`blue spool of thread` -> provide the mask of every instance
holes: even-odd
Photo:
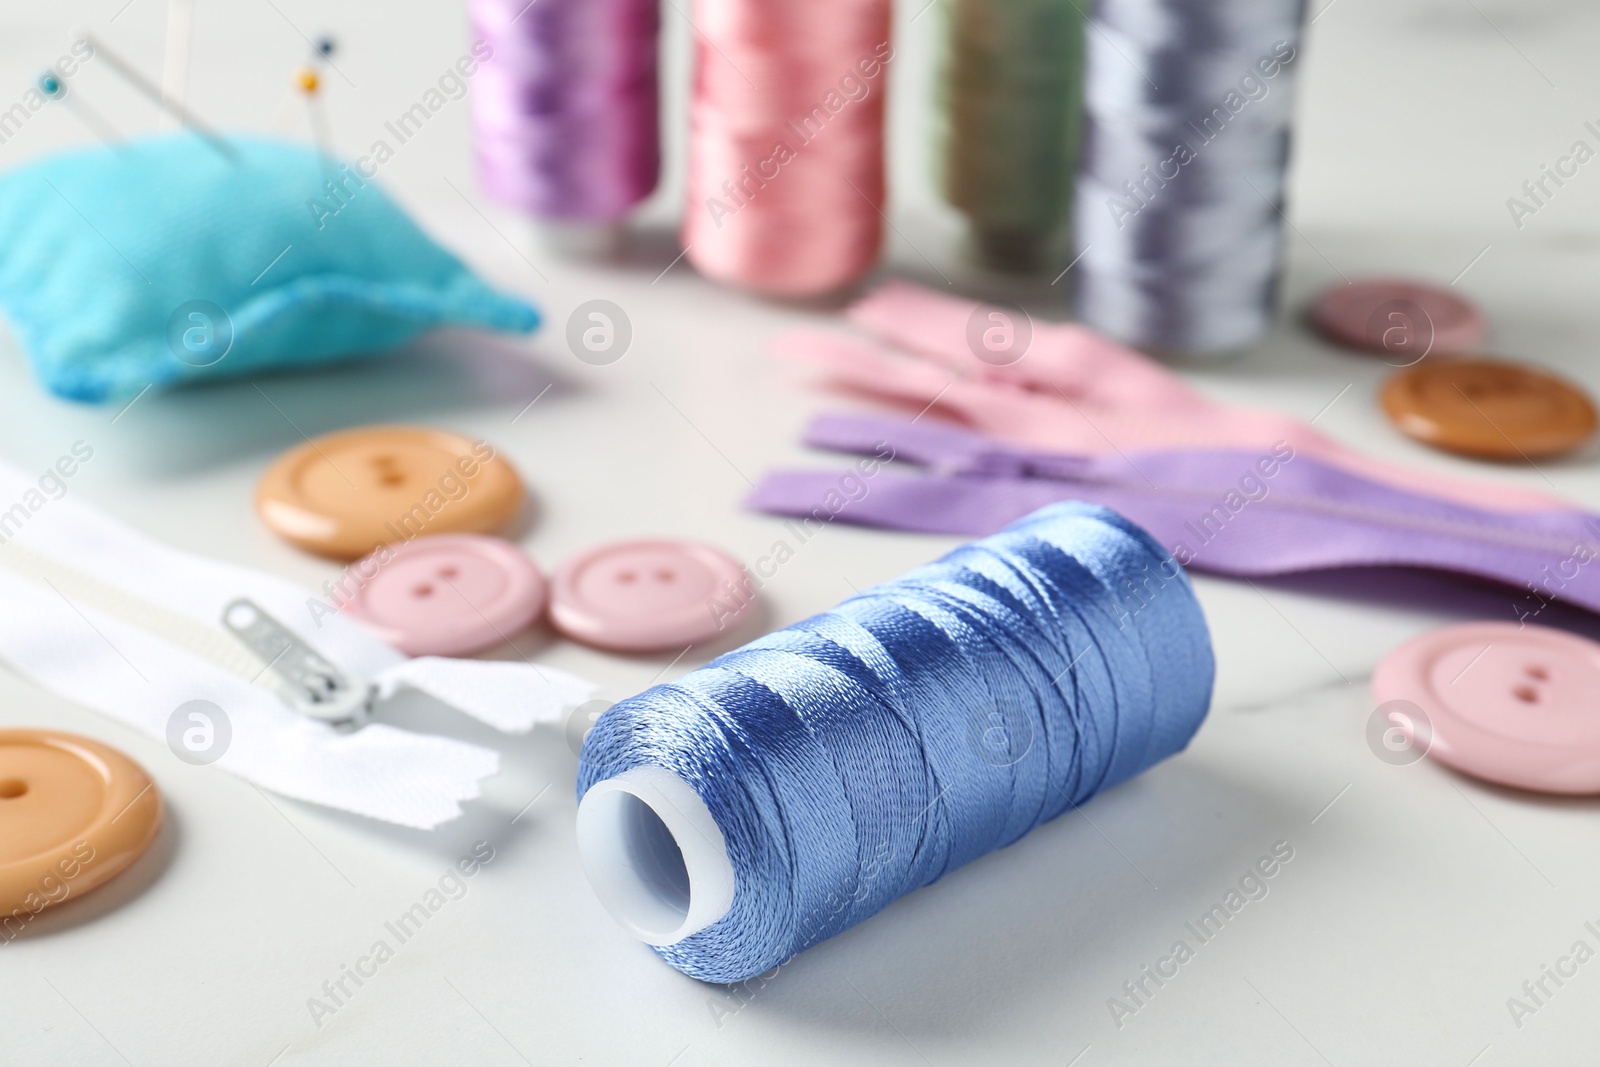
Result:
[[[612,915],[677,969],[702,980],[731,983],[759,974],[973,859],[1020,839],[1030,830],[1184,748],[1209,706],[1214,670],[1208,632],[1187,578],[1169,554],[1136,525],[1103,508],[1070,502],[1050,507],[811,619],[768,635],[678,679],[618,703],[601,716],[584,743],[578,786],[580,854],[595,890]]]

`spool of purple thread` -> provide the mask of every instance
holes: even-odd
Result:
[[[493,56],[482,64],[471,97],[477,161],[482,188],[494,199],[534,215],[567,244],[592,244],[581,235],[603,234],[655,189],[659,174],[658,0],[467,0],[476,36],[492,48]]]

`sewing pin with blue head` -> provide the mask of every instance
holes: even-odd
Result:
[[[99,137],[108,144],[120,147],[121,136],[97,111],[75,95],[69,93],[67,80],[56,69],[46,69],[37,79],[37,89],[46,100],[62,103]]]
[[[85,31],[77,31],[75,37],[89,45],[100,58],[131,86],[157,104],[163,111],[168,112],[231,162],[237,162],[237,152],[229,142],[179,101],[170,97],[118,54],[107,48],[102,41]]]

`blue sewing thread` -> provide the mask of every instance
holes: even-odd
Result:
[[[1184,748],[1209,706],[1214,666],[1205,620],[1182,569],[1142,529],[1105,508],[1067,502],[1047,507],[995,534],[844,602],[833,610],[763,637],[679,679],[618,703],[601,716],[584,743],[577,794],[636,767],[664,768],[694,789],[721,831],[734,874],[732,902],[721,919],[656,951],[674,967],[701,980],[732,983],[763,972],[971,860],[1015,841],[1035,827]]]

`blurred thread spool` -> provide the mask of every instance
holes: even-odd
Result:
[[[1292,101],[1303,0],[1218,0],[1201,6],[1179,0],[1097,0],[1086,36],[1084,119],[1074,213],[1074,285],[1077,315],[1084,323],[1122,342],[1176,355],[1235,351],[1257,340],[1272,324],[1280,274]]]
[[[691,114],[689,187],[682,238],[688,260],[710,278],[776,296],[807,297],[841,288],[869,271],[880,253],[884,194],[883,117],[888,64],[892,59],[888,0],[813,0],[807,3],[774,3],[769,0],[696,0],[694,21],[699,30]]]
[[[1083,18],[1076,0],[956,0],[949,17],[946,75],[942,89],[945,117],[944,196],[969,219],[976,254],[988,267],[1015,272],[1036,272],[1050,262],[1070,214],[1083,81]]]
[[[600,253],[614,243],[624,216],[655,189],[660,171],[658,58],[659,8],[652,0],[468,0],[474,31],[487,51],[473,79],[471,106],[480,183],[490,197],[541,219],[546,240],[575,255]]]

